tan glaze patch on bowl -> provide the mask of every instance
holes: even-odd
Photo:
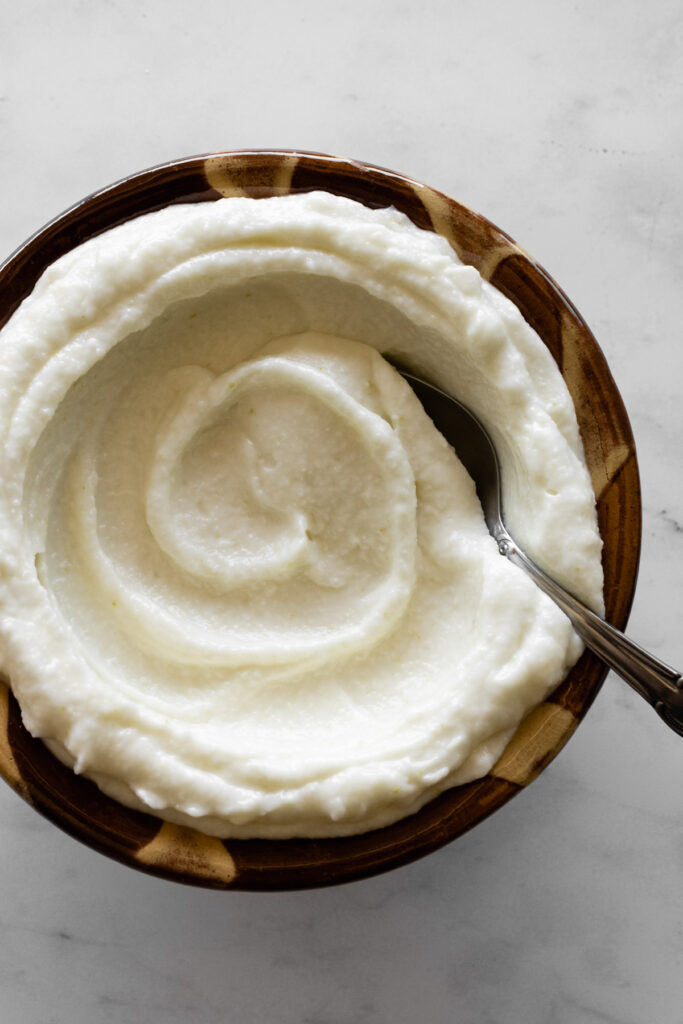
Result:
[[[37,233],[0,268],[0,326],[4,324],[49,264],[79,243],[130,218],[176,203],[213,201],[223,196],[244,195],[256,198],[322,189],[376,207],[395,206],[420,227],[444,234],[462,260],[473,265],[516,304],[550,350],[563,375],[574,401],[597,502],[603,546],[606,618],[620,629],[625,628],[636,582],[641,530],[640,488],[634,444],[626,412],[601,350],[579,314],[546,272],[511,239],[484,218],[423,184],[386,170],[331,156],[293,152],[244,151],[191,158],[141,172],[85,199]],[[0,773],[26,801],[74,837],[125,864],[176,881],[207,887],[258,890],[295,889],[341,883],[396,867],[437,849],[473,827],[531,782],[563,747],[590,706],[606,673],[606,667],[593,655],[585,652],[563,684],[522,722],[496,766],[483,779],[447,791],[416,814],[386,828],[355,837],[320,840],[216,840],[126,808],[100,793],[94,784],[68,770],[24,730],[18,705],[4,683],[0,683]]]

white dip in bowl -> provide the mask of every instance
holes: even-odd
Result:
[[[54,263],[0,334],[0,648],[26,727],[59,757],[121,802],[220,837],[320,837],[362,833],[409,815],[442,790],[487,773],[521,718],[559,683],[583,649],[565,617],[521,572],[501,557],[487,532],[473,484],[402,378],[377,353],[390,353],[465,402],[486,423],[502,456],[507,522],[520,543],[596,610],[602,610],[601,541],[572,402],[551,355],[511,303],[456,257],[442,237],[416,228],[404,215],[320,192],[258,200],[234,198],[154,212],[97,236]]]

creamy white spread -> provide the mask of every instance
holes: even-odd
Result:
[[[410,814],[443,789],[482,775],[491,767],[520,718],[561,680],[582,649],[567,620],[520,571],[500,556],[484,524],[473,483],[406,383],[378,353],[390,353],[460,398],[485,420],[502,454],[508,523],[527,550],[599,610],[602,578],[594,502],[569,393],[546,348],[509,301],[459,261],[443,238],[416,228],[396,210],[373,210],[327,193],[260,200],[236,199],[164,209],[107,231],[56,261],[0,334],[0,650],[27,727],[63,760],[121,802],[220,836],[334,836],[366,831]]]

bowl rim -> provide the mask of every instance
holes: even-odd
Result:
[[[70,772],[23,729],[19,708],[7,682],[0,684],[0,774],[35,809],[72,836],[112,858],[144,872],[198,886],[224,889],[281,890],[332,885],[379,873],[424,856],[468,831],[528,785],[559,752],[591,705],[608,671],[594,656],[586,652],[564,682],[521,725],[495,770],[471,784],[446,791],[412,816],[386,828],[351,837],[316,840],[219,840],[122,807],[99,792],[93,783]],[[612,403],[611,413],[628,448],[628,574],[620,583],[619,603],[607,617],[621,630],[626,624],[635,592],[641,541],[642,511],[635,444],[624,404],[599,345],[581,315],[553,278],[508,235],[486,218],[443,193],[412,178],[380,166],[333,155],[295,149],[245,149],[202,154],[165,162],[130,174],[78,200],[33,233],[0,264],[0,329],[28,294],[48,264],[82,241],[133,217],[178,202],[214,201],[236,189],[262,195],[318,189],[344,194],[361,192],[367,205],[402,207],[417,224],[444,235],[464,260],[476,266],[477,255],[455,236],[454,222],[481,234],[499,248],[500,260],[489,277],[493,284],[500,267],[512,268],[513,282],[529,280],[562,315],[595,361]],[[563,699],[562,692],[576,672],[583,673],[581,700]],[[520,308],[501,274],[502,290]],[[116,808],[128,831],[122,839]],[[419,223],[424,208],[431,223]],[[303,183],[298,188],[295,176],[303,171]],[[65,791],[76,788],[78,797],[67,797]],[[429,208],[440,211],[436,222]],[[145,208],[130,213],[136,203]],[[555,356],[547,337],[540,335]]]

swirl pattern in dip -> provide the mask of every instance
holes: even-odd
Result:
[[[217,835],[276,837],[342,835],[379,827],[413,811],[443,789],[487,772],[521,717],[561,679],[582,649],[565,618],[498,550],[488,535],[472,482],[413,394],[378,352],[390,352],[463,399],[488,425],[503,455],[508,520],[522,542],[595,607],[601,607],[600,547],[593,500],[569,395],[546,349],[511,304],[456,258],[443,239],[418,229],[394,210],[375,211],[331,195],[316,193],[265,200],[233,199],[160,211],[98,236],[54,264],[0,335],[0,430],[4,444],[0,506],[0,632],[4,661],[28,728],[65,761],[120,801]]]

